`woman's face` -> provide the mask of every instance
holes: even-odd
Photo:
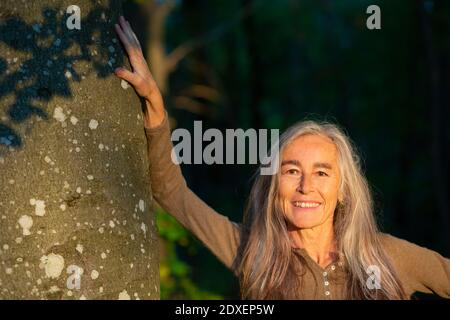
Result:
[[[282,155],[282,160],[280,172],[280,179],[279,192],[286,219],[290,227],[295,229],[306,228],[313,228],[330,221],[332,222],[334,212],[338,199],[338,195],[340,180],[340,174],[338,166],[337,151],[336,147],[332,141],[326,137],[318,135],[305,135],[297,138],[286,146]]]

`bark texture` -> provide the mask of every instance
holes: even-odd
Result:
[[[113,75],[113,68],[125,64],[126,58],[113,28],[121,11],[121,0],[83,0],[71,1],[55,0],[25,1],[1,0],[0,5],[0,287],[0,299],[159,299],[158,243],[148,176],[148,163],[141,105],[133,89]],[[65,11],[72,3],[81,8],[81,30],[68,30],[66,23],[71,14]]]

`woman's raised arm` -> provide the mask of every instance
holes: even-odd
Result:
[[[171,154],[173,146],[170,136],[170,130],[167,112],[164,108],[163,100],[160,92],[143,56],[140,44],[129,24],[124,18],[120,17],[119,21],[120,25],[115,25],[116,31],[128,54],[133,71],[122,68],[116,69],[116,75],[133,85],[137,93],[145,99],[147,107],[144,124],[148,145],[149,171],[153,197],[163,208],[177,219],[183,226],[189,230],[206,246],[211,250],[213,254],[229,268],[232,269],[240,240],[240,226],[214,210],[193,193],[188,187],[179,166],[172,161]]]

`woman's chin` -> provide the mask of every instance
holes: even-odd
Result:
[[[319,226],[317,225],[321,224],[315,221],[303,221],[295,224],[295,226],[299,229],[309,229]]]
[[[322,220],[322,216],[320,215],[309,216],[307,215],[297,216],[299,215],[294,215],[293,219],[291,220],[291,224],[297,228],[298,229],[307,229],[315,227],[321,224]]]

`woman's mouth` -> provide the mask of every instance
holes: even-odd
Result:
[[[314,209],[320,206],[322,204],[318,202],[311,202],[295,201],[291,202],[293,203],[294,207],[305,209]]]

